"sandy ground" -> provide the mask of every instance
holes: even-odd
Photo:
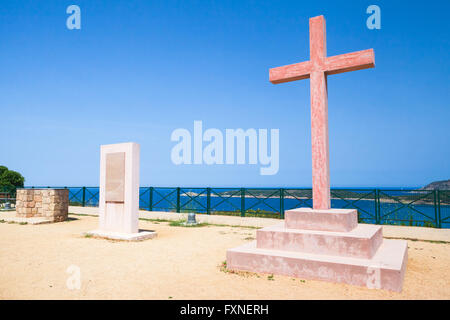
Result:
[[[450,244],[408,240],[409,256],[403,292],[399,293],[317,281],[295,279],[276,275],[270,280],[266,274],[234,274],[221,271],[220,265],[225,259],[226,249],[233,247],[254,239],[257,230],[251,228],[207,226],[195,228],[173,227],[164,222],[139,221],[141,229],[158,231],[158,238],[141,242],[116,242],[102,239],[86,238],[81,233],[97,228],[97,218],[88,216],[71,216],[74,220],[55,224],[37,225],[25,225],[0,223],[0,299],[450,299]],[[81,273],[81,289],[69,290],[66,283],[72,275],[66,271],[70,265],[78,266]]]

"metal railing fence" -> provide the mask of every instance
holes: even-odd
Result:
[[[206,187],[202,188],[170,187],[140,187],[139,205],[141,209],[152,211],[192,212],[203,214],[234,215],[245,217],[266,217],[283,219],[285,211],[300,207],[312,207],[312,190],[307,188],[214,188]],[[332,208],[340,208],[357,209],[360,223],[404,225],[409,226],[422,226],[440,228],[450,228],[450,190],[382,189],[336,189],[331,189]],[[30,188],[69,188],[69,200],[71,206],[98,206],[99,187],[49,187],[26,187]],[[10,190],[9,199],[11,200],[15,194],[15,190]],[[0,187],[0,201],[4,201],[1,197]]]

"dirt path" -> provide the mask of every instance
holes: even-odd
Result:
[[[117,242],[83,237],[80,233],[97,228],[97,218],[86,216],[71,216],[77,220],[45,225],[25,225],[0,223],[0,299],[450,299],[450,244],[418,241],[408,241],[409,257],[403,293],[399,293],[355,287],[348,285],[296,279],[275,275],[272,281],[264,274],[232,274],[221,271],[220,266],[225,259],[225,250],[254,239],[256,230],[248,228],[207,226],[198,228],[173,227],[165,223],[140,221],[140,229],[155,230],[159,233],[156,239],[139,242]],[[77,290],[68,290],[66,282],[71,275],[65,271],[72,265],[79,267],[81,274],[81,288]]]

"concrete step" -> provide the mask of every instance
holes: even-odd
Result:
[[[353,209],[333,209],[323,210],[307,208],[300,208],[296,209],[285,211],[285,219],[286,227],[290,229],[314,230],[323,231],[348,232],[357,227],[358,219],[357,210]]]
[[[227,267],[231,270],[284,275],[294,277],[344,283],[372,288],[383,289],[400,292],[402,287],[407,260],[407,241],[384,239],[376,254],[370,259],[365,259],[327,255],[322,255],[299,252],[263,249],[257,248],[256,241],[251,242],[227,251]]]
[[[371,259],[380,246],[383,240],[382,235],[382,227],[380,226],[365,224],[360,224],[355,228],[348,232],[317,231],[313,230],[287,229],[284,222],[277,225],[257,230],[257,248],[262,249],[267,249],[329,255]]]

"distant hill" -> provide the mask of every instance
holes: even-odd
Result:
[[[437,190],[435,189],[444,190],[450,190],[450,179],[448,180],[446,180],[433,182],[420,189],[421,190]]]

